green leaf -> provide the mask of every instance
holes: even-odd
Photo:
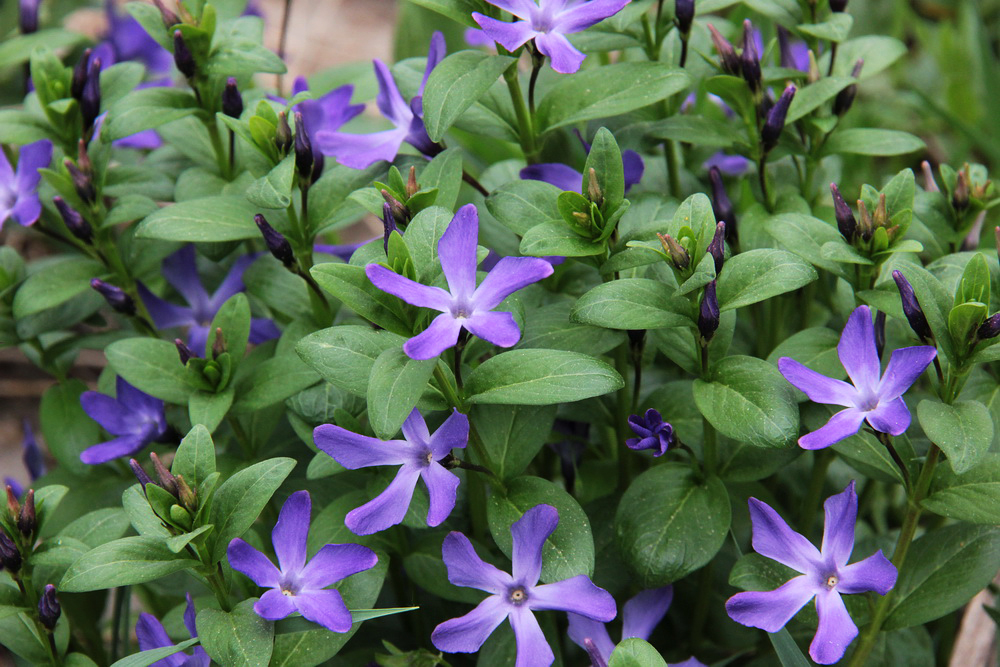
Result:
[[[104,350],[109,364],[115,372],[141,391],[171,403],[186,404],[191,391],[186,379],[186,368],[180,363],[175,345],[164,340],[145,338],[131,338],[114,342]]]
[[[412,333],[409,327],[396,313],[400,300],[374,286],[365,273],[365,267],[331,262],[315,266],[311,271],[314,278],[320,286],[364,318],[392,332],[409,338]]]
[[[440,141],[445,133],[464,112],[484,95],[515,59],[508,56],[490,55],[482,51],[464,50],[447,56],[435,67],[427,81],[423,96],[424,124],[432,141]]]
[[[40,409],[41,426],[48,449],[60,464],[74,474],[82,474],[90,467],[79,459],[80,454],[88,447],[101,441],[101,433],[100,426],[84,412],[79,400],[81,394],[88,389],[84,383],[76,379],[69,379],[51,387],[43,394]]]
[[[768,633],[768,637],[781,663],[782,667],[809,667],[812,663],[804,656],[786,628],[783,628],[776,633]]]
[[[414,217],[406,229],[405,242],[417,273],[417,277],[426,281],[430,281],[439,274],[440,270],[437,249],[438,242],[453,218],[453,213],[450,209],[434,206],[423,210]]]
[[[575,499],[562,489],[550,481],[536,477],[521,477],[508,484],[505,493],[493,493],[487,505],[487,514],[491,534],[500,549],[510,558],[512,554],[511,525],[522,517],[525,512],[540,504],[549,504],[559,512],[559,522],[557,528],[543,544],[541,582],[548,583],[562,580],[581,574],[592,576],[594,565],[594,546],[589,519]]]
[[[200,562],[187,558],[178,558],[176,554],[170,551],[161,538],[138,536],[124,538],[103,544],[86,553],[72,564],[59,584],[58,589],[63,592],[83,592],[142,583],[160,578],[181,570],[199,566]]]
[[[765,224],[765,231],[785,249],[796,254],[812,264],[829,272],[842,277],[846,276],[842,265],[825,254],[823,249],[826,244],[846,245],[842,237],[836,227],[824,221],[814,217],[797,213],[787,213],[768,218]]]
[[[823,147],[823,154],[827,155],[840,153],[861,155],[880,156],[903,155],[925,149],[925,143],[919,138],[909,133],[896,130],[891,130],[860,128],[852,128],[838,131],[829,137]]]
[[[196,619],[197,633],[205,650],[214,661],[220,664],[235,667],[268,667],[273,649],[273,623],[262,618],[253,611],[253,605],[257,599],[249,599],[239,603],[231,612],[208,608],[198,612]]]
[[[222,558],[230,541],[246,532],[257,518],[274,493],[295,466],[295,460],[288,458],[272,458],[250,466],[236,473],[220,485],[216,491],[210,509],[208,523],[214,524],[217,528],[208,541],[212,544],[211,557],[215,562]]]
[[[376,359],[385,351],[394,348],[400,348],[405,338],[385,331],[377,331],[368,326],[342,325],[321,330],[305,337],[296,345],[296,351],[305,363],[314,369],[325,380],[337,387],[357,396],[367,397],[369,379]]]
[[[197,101],[189,90],[170,87],[152,87],[133,91],[112,105],[100,135],[103,142],[107,143],[190,116],[198,107]]]
[[[562,220],[549,220],[533,226],[524,233],[519,248],[520,253],[526,256],[543,257],[548,256],[581,257],[599,255],[605,251],[605,244],[601,242],[595,242],[581,236],[575,232]]]
[[[55,307],[90,289],[90,279],[105,277],[106,272],[103,266],[90,258],[64,256],[49,262],[30,275],[18,289],[15,295],[13,306],[13,316],[17,319]]]
[[[252,218],[260,209],[242,196],[224,195],[200,198],[172,204],[160,209],[143,220],[136,228],[136,238],[189,242],[212,242],[235,241],[258,238],[260,234]]]
[[[142,651],[119,660],[112,664],[111,667],[147,667],[162,659],[183,651],[200,643],[200,639],[196,637],[179,643],[174,645]]]
[[[584,167],[584,182],[588,182],[590,170],[594,170],[598,188],[605,200],[599,209],[607,216],[616,211],[624,199],[625,194],[624,171],[621,151],[612,133],[606,127],[601,127],[596,133]]]
[[[918,420],[928,438],[946,454],[955,473],[960,474],[973,468],[983,457],[989,449],[993,438],[993,422],[989,412],[983,404],[975,401],[960,401],[950,405],[926,399],[919,403],[917,408]]]
[[[195,425],[182,440],[176,451],[171,468],[172,474],[183,476],[187,484],[193,489],[197,489],[205,480],[210,475],[216,471],[216,461],[215,448],[211,435],[207,428],[201,425]]]
[[[811,369],[829,377],[842,378],[845,373],[837,352],[840,334],[830,329],[823,327],[814,327],[797,332],[778,345],[767,358],[768,362],[774,364],[782,357],[789,357],[801,363]]]
[[[225,417],[232,405],[234,397],[234,388],[230,386],[220,393],[212,393],[204,391],[196,391],[191,394],[188,400],[189,419],[193,425],[201,425],[213,432]]]
[[[648,470],[630,484],[621,499],[615,519],[615,529],[621,553],[625,562],[637,576],[639,585],[644,588],[653,588],[677,581],[709,562],[722,546],[730,526],[731,514],[729,499],[724,484],[716,476],[699,482],[689,466],[678,463],[667,463]]]
[[[572,299],[565,299],[530,311],[526,318],[522,336],[517,348],[530,348],[575,351],[585,349],[596,356],[612,350],[625,340],[622,332],[570,321],[570,311],[573,304]]]
[[[774,296],[795,290],[817,279],[818,275],[814,268],[794,254],[786,251],[773,249],[755,249],[737,254],[726,262],[718,279],[718,298],[720,310],[724,311],[742,307],[765,300]]]
[[[726,148],[745,143],[746,139],[745,135],[731,123],[716,119],[684,114],[679,114],[653,124],[649,131],[649,136],[659,139],[669,139],[701,146],[719,148]]]
[[[103,508],[88,513],[74,520],[59,532],[58,538],[71,538],[79,540],[93,548],[119,538],[130,528],[130,522],[128,516],[121,508]]]
[[[234,409],[243,412],[261,409],[285,400],[320,381],[320,375],[311,367],[289,351],[259,364],[241,385],[241,397]]]
[[[166,540],[166,544],[169,550],[175,553],[180,553],[188,544],[202,535],[207,533],[215,527],[210,524],[205,524],[189,532],[173,536]]]
[[[561,351],[541,350],[513,350],[492,357],[473,370],[466,383],[466,392],[471,403],[525,405],[547,405],[582,400],[616,391],[624,386],[621,376],[609,365],[585,354]]]
[[[445,150],[434,157],[420,173],[418,181],[422,194],[437,189],[437,194],[434,200],[434,205],[450,211],[455,208],[463,180],[463,165],[462,150],[456,147]],[[407,233],[411,232],[413,220],[406,228]],[[414,203],[415,198],[411,198],[410,205]]]
[[[382,352],[373,364],[367,392],[368,416],[371,427],[379,438],[387,440],[395,436],[411,412],[424,392],[438,359],[422,360],[411,359],[401,348],[393,347]]]
[[[966,265],[959,283],[955,298],[954,305],[958,305],[969,302],[990,303],[990,285],[991,279],[989,267],[983,254],[976,252]]]
[[[560,215],[557,205],[557,199],[560,193],[560,189],[548,183],[534,180],[515,180],[504,184],[492,191],[486,200],[487,209],[497,220],[515,233],[522,236],[533,227],[544,222],[559,219]]]
[[[161,542],[172,534],[163,526],[162,521],[154,514],[150,505],[139,484],[135,484],[124,491],[122,495],[122,505],[133,527],[140,535],[155,538]]]
[[[211,323],[204,353],[207,359],[213,352],[213,346],[216,340],[216,329],[222,328],[225,351],[229,352],[236,364],[242,359],[245,353],[250,332],[251,316],[249,303],[245,294],[237,293],[228,299],[218,310]]]
[[[73,32],[59,28],[50,28],[27,34],[17,34],[8,36],[0,45],[0,69],[27,62],[36,47],[46,47],[50,49],[57,49],[73,46],[87,38],[78,32]],[[16,23],[9,27],[14,27]]]
[[[723,435],[759,447],[788,447],[798,436],[798,409],[791,386],[774,366],[760,359],[744,356],[730,356],[723,359],[712,367],[709,381],[695,380],[694,397],[699,410],[709,422]]]
[[[797,31],[816,38],[838,43],[846,40],[853,24],[853,17],[849,14],[845,12],[835,12],[830,14],[828,19],[822,23],[802,24],[797,26]]]
[[[482,0],[409,0],[414,4],[436,12],[453,20],[458,23],[467,27],[479,29],[479,27],[472,18],[472,12],[485,12],[486,8]]]
[[[690,76],[682,69],[655,62],[629,62],[588,69],[561,77],[540,102],[538,113],[539,128],[546,132],[561,127],[588,120],[620,115],[662,100],[686,88],[690,82]]]
[[[551,431],[556,412],[556,406],[528,406],[478,405],[473,407],[470,417],[478,432],[489,460],[477,462],[488,467],[502,480],[511,480],[522,474],[545,443]],[[470,450],[470,455],[476,458],[474,450]]]
[[[614,648],[607,667],[667,667],[667,663],[659,653],[646,640],[635,637],[625,639]]]
[[[1000,525],[1000,454],[988,453],[974,468],[963,474],[959,475],[943,467],[937,469],[931,495],[921,502],[925,508],[937,514],[962,521],[979,524]]]
[[[576,303],[571,312],[571,320],[578,322],[618,330],[643,329],[655,329],[669,327],[692,326],[694,321],[686,312],[690,307],[686,299],[672,297],[670,288],[662,282],[641,278],[627,278],[600,284],[583,295]]]
[[[262,208],[271,209],[286,209],[291,202],[292,190],[294,185],[295,167],[295,154],[289,154],[267,174],[253,182],[246,192],[246,198],[252,204]]]
[[[853,77],[826,77],[798,89],[789,108],[786,119],[786,125],[805,116],[836,96],[842,90],[857,82]]]

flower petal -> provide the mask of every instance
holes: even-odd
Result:
[[[135,435],[136,430],[135,418],[131,410],[129,410],[116,399],[95,391],[85,391],[80,396],[80,404],[88,416],[99,424],[110,433],[117,436],[124,435]]]
[[[505,595],[508,589],[514,582],[510,575],[483,561],[477,554],[470,541],[463,533],[451,532],[444,540],[442,546],[442,558],[447,568],[449,582],[457,586],[474,588],[498,595]]]
[[[589,639],[593,642],[602,658],[607,663],[615,647],[615,643],[611,639],[607,629],[603,623],[575,613],[568,613],[568,635],[573,642],[586,651],[585,640]]]
[[[149,442],[143,434],[131,434],[121,436],[111,440],[88,447],[80,455],[80,460],[84,463],[91,465],[101,464],[136,452]]]
[[[305,591],[291,598],[297,610],[307,619],[325,627],[333,632],[344,633],[350,630],[353,623],[352,618],[339,592],[333,588],[328,590],[315,590]]]
[[[474,204],[467,204],[458,210],[439,241],[438,246],[438,253],[443,272],[447,280],[451,293],[456,300],[464,302],[476,291],[476,278],[478,231],[478,212]]]
[[[875,343],[874,327],[868,306],[860,306],[853,311],[842,333],[837,349],[840,360],[856,388],[863,393],[867,390],[874,391],[879,383],[880,365]]]
[[[363,135],[326,131],[318,131],[315,136],[316,144],[324,155],[333,155],[340,164],[356,169],[364,169],[379,161],[393,161],[409,132],[409,123],[394,129]]]
[[[395,81],[388,67],[381,60],[375,59],[373,63],[379,90],[376,100],[376,104],[383,116],[398,127],[408,127],[412,118],[410,107],[403,98]]]
[[[197,268],[195,248],[193,244],[188,244],[164,259],[161,269],[162,273],[167,280],[185,299],[192,308],[196,314],[205,314],[208,308],[209,297],[202,283]]]
[[[141,613],[135,628],[136,636],[141,651],[170,646],[174,643],[167,634],[161,622],[151,614],[147,613]]]
[[[617,608],[613,597],[605,590],[595,585],[588,576],[582,574],[555,583],[532,587],[526,604],[533,610],[552,609],[580,614],[601,622],[607,622],[613,620],[617,614]]]
[[[521,179],[542,181],[551,184],[564,191],[572,191],[576,192],[582,190],[582,174],[568,165],[557,163],[540,164],[530,165],[522,169],[519,174]]]
[[[429,439],[428,443],[435,460],[439,460],[445,457],[454,449],[462,449],[467,446],[469,438],[469,421],[467,416],[455,409]]]
[[[449,313],[443,313],[434,319],[424,331],[404,343],[403,350],[411,359],[422,360],[433,359],[456,344],[463,324]]]
[[[837,585],[837,590],[842,593],[849,594],[874,591],[881,595],[886,595],[895,585],[898,575],[897,568],[884,556],[881,549],[864,560],[839,568],[840,579]]]
[[[431,37],[426,60],[425,70],[422,81],[417,93],[417,97],[422,96],[425,87],[428,79],[434,68],[439,64],[446,54],[446,48],[445,39],[442,32],[436,30]]]
[[[208,309],[214,315],[231,297],[245,289],[242,277],[246,269],[260,256],[256,253],[241,256],[235,261],[220,285],[215,291],[209,300]]]
[[[476,311],[486,311],[491,310],[500,304],[507,296],[531,284],[551,276],[554,270],[551,264],[540,258],[526,257],[503,257],[487,275],[480,286],[476,289],[472,297]]]
[[[515,667],[548,667],[554,660],[554,655],[536,619],[530,609],[520,606],[513,609],[508,617],[515,636],[516,650],[516,658]]]
[[[164,300],[150,292],[142,282],[137,281],[137,290],[140,297],[150,314],[157,328],[164,329],[191,324],[196,321],[192,308],[175,305]],[[199,350],[194,349],[197,353]]]
[[[877,431],[895,436],[899,435],[906,431],[911,422],[911,415],[901,395],[895,399],[886,403],[881,403],[873,410],[865,414],[868,423]]]
[[[406,440],[413,445],[429,446],[430,436],[426,423],[418,409],[414,408],[404,422],[401,430]]]
[[[466,319],[461,323],[474,335],[503,348],[512,347],[521,339],[521,332],[511,313],[505,312],[479,312],[475,313],[472,317]]]
[[[894,350],[878,387],[878,391],[880,403],[890,401],[902,395],[920,376],[936,357],[936,348],[929,346],[914,346]]]
[[[627,194],[632,186],[636,185],[641,181],[645,167],[644,162],[639,154],[635,151],[628,149],[622,152],[622,154],[625,188]]]
[[[397,297],[412,305],[428,308],[444,312],[450,312],[453,299],[450,293],[441,288],[423,285],[398,274],[391,270],[379,264],[368,264],[365,269],[366,274],[371,282],[381,290]]]
[[[322,589],[348,577],[354,574],[370,569],[376,565],[378,559],[375,553],[367,547],[357,544],[327,544],[320,549],[309,561],[301,571],[299,577],[304,589]]]
[[[164,405],[163,401],[143,392],[126,381],[119,375],[116,380],[116,397],[118,401],[132,412],[147,418],[163,417]]]
[[[575,48],[563,34],[552,32],[536,35],[535,44],[539,51],[550,58],[553,70],[560,73],[567,74],[574,73],[579,70],[580,66],[585,58],[585,54]]]
[[[588,2],[580,3],[567,10],[562,12],[556,17],[554,29],[562,33],[572,33],[579,32],[617,13],[627,4],[630,0],[592,0]]]
[[[632,638],[649,639],[653,630],[665,615],[672,601],[673,593],[672,585],[659,588],[644,590],[629,600],[624,606],[622,639]]]
[[[20,195],[16,203],[10,211],[10,217],[21,226],[29,226],[38,220],[41,214],[42,208],[39,197],[36,194],[30,193]]]
[[[447,519],[456,504],[457,494],[457,489],[460,483],[459,477],[437,462],[432,462],[429,466],[423,469],[420,473],[427,487],[429,498],[429,507],[427,517],[427,525],[432,527],[437,526]]]
[[[809,652],[811,658],[819,664],[832,664],[838,662],[843,656],[847,647],[858,634],[858,630],[846,609],[841,596],[836,590],[829,590],[818,594],[816,600],[816,607],[819,620],[817,632],[810,645]]]
[[[529,21],[522,20],[511,22],[507,22],[491,18],[476,12],[471,15],[491,40],[500,44],[509,51],[516,50],[537,34]]]
[[[824,448],[857,433],[865,417],[865,413],[855,408],[848,408],[834,414],[824,426],[799,438],[798,443],[804,449],[812,450]]]
[[[489,0],[489,4],[493,5],[519,18],[527,20],[538,10],[538,4],[533,0]]]
[[[810,400],[817,403],[834,404],[852,408],[856,403],[858,392],[856,388],[846,382],[828,377],[808,368],[799,362],[789,357],[783,357],[778,360],[778,369],[788,382],[806,394]]]
[[[360,435],[336,425],[328,424],[315,427],[313,435],[314,441],[318,448],[329,455],[346,468],[352,470],[365,467],[384,465],[402,465],[413,458],[409,455],[408,443],[400,440],[382,441],[376,438]]]
[[[303,490],[291,494],[283,504],[272,532],[272,542],[282,573],[287,574],[300,571],[304,567],[306,558],[306,546],[311,518],[311,500],[308,491]]]
[[[387,488],[372,500],[349,512],[345,518],[345,524],[355,535],[369,535],[386,529],[401,522],[408,509],[416,483],[420,475],[419,470],[415,466],[403,465]]]
[[[463,616],[446,621],[438,625],[432,633],[431,638],[433,644],[438,650],[453,653],[472,653],[478,651],[486,640],[499,625],[507,618],[510,607],[497,595],[493,595],[483,600],[475,609]]]
[[[232,568],[246,575],[259,586],[267,588],[275,588],[279,586],[280,572],[264,554],[240,538],[234,538],[227,547],[227,557]]]
[[[197,637],[196,618],[196,611],[193,599],[190,594],[190,593],[185,592],[186,603],[183,618],[184,624],[192,638]]]
[[[272,320],[264,318],[251,318],[250,330],[249,331],[248,342],[255,344],[260,344],[269,340],[272,340],[280,337],[281,331]]]
[[[272,621],[282,619],[295,612],[296,607],[291,596],[286,595],[278,588],[272,588],[266,591],[254,605],[254,611],[262,618]]]
[[[756,552],[803,573],[812,572],[823,560],[821,554],[804,536],[792,530],[773,508],[752,496],[748,502],[752,523],[752,545]]]
[[[540,504],[530,509],[511,525],[511,532],[513,541],[512,572],[513,579],[521,585],[534,586],[537,582],[542,568],[542,548],[545,541],[555,530],[559,521],[558,511],[550,505]]]
[[[846,565],[850,557],[854,544],[858,502],[853,479],[842,492],[828,498],[824,503],[825,519],[824,532],[821,553],[825,559],[831,559],[838,568]]]
[[[801,575],[790,580],[776,590],[737,593],[726,602],[726,611],[733,620],[745,626],[759,628],[771,633],[776,632],[785,626],[790,619],[814,596],[816,592],[807,575]]]
[[[22,147],[19,153],[16,174],[14,178],[14,189],[22,195],[35,190],[42,176],[38,170],[49,166],[52,157],[53,143],[45,138]]]

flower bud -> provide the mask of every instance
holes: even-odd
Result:
[[[110,307],[117,312],[130,316],[135,315],[136,309],[133,299],[120,288],[101,280],[95,278],[91,282],[91,287],[97,291],[103,296]]]
[[[736,218],[732,203],[729,198],[723,182],[720,169],[714,166],[709,169],[709,176],[712,192],[712,204],[716,222],[726,222],[726,230],[727,238],[736,239]]]
[[[244,106],[242,97],[238,89],[236,77],[229,77],[221,95],[222,110],[225,115],[234,118],[239,118],[244,110]]]
[[[814,51],[810,49],[808,52],[808,59],[809,61],[807,75],[807,82],[811,84],[819,81],[822,77]]]
[[[19,0],[19,26],[22,34],[26,35],[37,32],[38,28],[38,17],[41,0]]]
[[[28,536],[34,532],[37,526],[37,523],[33,488],[28,490],[26,494],[24,503],[21,505],[17,520],[17,527],[23,535]]]
[[[20,504],[15,496],[14,491],[11,485],[7,485],[6,488],[8,513],[11,521],[17,522],[16,521],[20,513]]]
[[[70,176],[77,194],[83,202],[89,205],[96,201],[96,194],[92,180],[89,175],[76,166],[71,160],[67,159],[64,164]]]
[[[177,14],[170,10],[163,4],[162,0],[153,0],[153,4],[157,7],[161,15],[161,18],[165,27],[168,31],[176,25],[182,23],[181,19],[177,15]]]
[[[685,37],[689,35],[695,14],[695,0],[675,0],[675,17],[677,26],[680,33]]]
[[[863,200],[858,199],[857,202],[860,220],[858,228],[860,234],[863,240],[867,241],[871,239],[874,232],[874,221]]]
[[[403,225],[407,224],[410,218],[410,211],[404,204],[400,202],[387,190],[383,189],[381,194],[386,204],[390,206],[391,213],[394,220],[397,225]]]
[[[900,294],[903,310],[912,330],[924,342],[931,340],[933,336],[926,318],[911,286],[900,270],[894,270],[892,276],[896,283]]]
[[[411,166],[409,170],[407,183],[406,186],[406,195],[408,199],[413,197],[419,190],[419,186],[416,179],[416,171],[414,166]]]
[[[311,183],[313,163],[314,160],[312,147],[301,111],[294,114],[295,124],[294,145],[295,155],[295,162],[300,178],[304,179]]]
[[[878,202],[873,217],[873,224],[877,227],[887,227],[889,220],[886,204],[886,198],[884,193],[880,193]]]
[[[761,68],[759,58],[754,40],[754,33],[752,24],[748,18],[744,23],[742,52],[740,57],[741,71],[751,90],[755,95],[759,94],[762,88],[762,79]]]
[[[849,206],[843,198],[836,184],[831,183],[830,186],[838,229],[848,243],[852,243],[857,230],[857,224],[855,216]]]
[[[668,234],[657,234],[665,251],[669,255],[675,267],[680,270],[686,269],[690,264],[690,257],[686,249],[682,247],[679,243]]]
[[[68,230],[77,238],[85,243],[90,244],[93,237],[93,230],[87,220],[83,218],[81,214],[72,208],[59,196],[54,196],[53,201],[63,220]]]
[[[712,24],[708,24],[708,26],[713,44],[720,57],[720,65],[722,69],[726,74],[735,75],[740,75],[742,71],[740,59],[737,55],[733,46],[728,40],[724,38]]]
[[[56,595],[55,585],[47,584],[41,597],[38,604],[38,608],[39,620],[48,631],[53,631],[61,614],[61,607]]]
[[[924,189],[928,192],[940,192],[940,189],[935,181],[930,163],[924,159],[921,164],[921,168],[924,178]]]
[[[295,264],[294,254],[290,244],[286,238],[272,227],[262,215],[258,214],[253,217],[265,241],[266,246],[273,256],[284,264],[287,268]]]
[[[197,512],[198,507],[196,493],[186,482],[181,474],[175,477],[177,483],[179,500],[185,509],[192,513]]]
[[[591,167],[588,171],[588,179],[587,194],[589,201],[597,205],[599,209],[603,207],[604,201],[604,197],[597,178],[595,169]]]
[[[2,528],[0,528],[0,565],[11,573],[15,573],[20,570],[22,563],[22,558],[17,546]]]
[[[852,106],[857,93],[857,84],[851,84],[846,88],[839,92],[835,98],[833,106],[833,111],[835,115],[842,116],[846,114]],[[851,74],[853,78],[858,79],[864,63],[864,59],[858,59],[853,68]]]
[[[191,79],[196,73],[197,67],[192,53],[186,44],[182,33],[180,29],[173,31],[174,60],[176,67],[186,78]]]
[[[292,144],[292,132],[287,120],[287,114],[283,111],[278,113],[279,120],[275,134],[275,143],[280,153],[285,155]]]
[[[712,240],[706,251],[713,257],[716,275],[720,275],[724,262],[724,242],[726,230],[726,226],[725,222],[718,222],[715,233]]]
[[[885,347],[886,339],[885,334],[886,314],[883,310],[877,311],[874,326],[875,340],[877,355],[881,359]]]
[[[87,48],[82,54],[73,69],[70,91],[71,97],[77,100],[78,102],[82,100],[83,91],[88,77],[88,66],[93,49]]]
[[[311,184],[314,184],[323,174],[325,163],[325,158],[322,152],[318,151],[314,153],[314,161],[312,173]]]
[[[174,340],[174,342],[178,352],[181,363],[186,366],[190,359],[199,357],[179,338]]]
[[[848,3],[848,0],[829,0],[829,4],[831,11],[836,12],[844,12]]]
[[[720,311],[716,293],[716,281],[714,280],[706,285],[703,295],[699,310],[698,327],[700,333],[702,337],[706,342],[711,340],[720,323]]]
[[[80,106],[84,135],[90,132],[100,112],[101,100],[100,80],[101,62],[100,58],[93,58],[90,63],[87,76],[80,99]]]
[[[963,212],[969,206],[970,198],[969,183],[968,185],[969,178],[967,169],[958,172],[955,186],[952,198],[952,205],[956,212]]]
[[[387,202],[383,204],[383,215],[382,219],[384,230],[384,249],[387,256],[388,254],[388,242],[392,232],[398,230],[393,214],[391,205]]]
[[[213,359],[217,359],[222,354],[227,352],[227,347],[223,332],[221,328],[217,327],[215,331],[216,336],[213,342],[212,351]]]
[[[794,85],[789,85],[783,92],[780,98],[768,112],[761,133],[762,146],[765,153],[770,152],[777,144],[784,127],[788,110],[797,90]]]
[[[129,461],[129,465],[135,476],[141,485],[144,491],[147,484],[153,483],[153,481],[138,462],[136,459],[132,458]]]
[[[175,478],[163,464],[155,452],[150,452],[150,458],[153,463],[160,485],[172,495],[178,498],[178,486]]]
[[[996,313],[988,318],[976,331],[976,335],[977,339],[982,340],[990,339],[1000,335],[1000,313]]]

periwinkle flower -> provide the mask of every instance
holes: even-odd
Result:
[[[354,89],[354,85],[343,85],[317,98],[300,101],[292,109],[302,113],[304,125],[312,143],[316,144],[316,136],[319,131],[334,132],[364,111],[364,105],[354,105],[350,104]],[[310,92],[307,78],[300,76],[294,80],[292,88],[292,97],[304,92]],[[272,99],[286,105],[286,100],[282,98],[272,97]]]
[[[541,163],[527,166],[520,171],[520,177],[525,180],[537,180],[549,183],[565,191],[581,191],[583,182],[583,174],[570,166],[559,163]],[[621,152],[623,165],[625,189],[626,193],[635,185],[641,181],[645,167],[644,162],[639,154],[635,151],[628,149]],[[585,140],[578,130],[574,132],[588,154],[591,149],[591,144]]]
[[[80,402],[85,412],[109,433],[117,437],[111,440],[91,446],[80,454],[81,461],[88,464],[99,464],[134,453],[149,444],[157,441],[168,432],[163,401],[148,395],[132,386],[119,376],[116,381],[116,399],[94,391],[87,391],[80,395]]]
[[[48,471],[44,461],[44,455],[36,440],[32,427],[27,419],[22,419],[24,436],[22,442],[22,460],[32,483]],[[22,497],[25,488],[16,480],[10,477],[4,477],[5,485],[13,487],[15,497]]]
[[[492,312],[509,294],[553,274],[553,266],[541,258],[523,257],[503,257],[477,288],[476,280],[478,230],[478,214],[475,205],[469,204],[459,209],[438,243],[438,253],[449,290],[417,283],[379,264],[367,264],[365,273],[375,286],[414,305],[441,311],[424,331],[406,342],[402,348],[410,358],[422,360],[431,359],[456,344],[462,329],[501,347],[511,347],[520,340],[521,331],[509,312]]]
[[[806,604],[815,597],[819,626],[808,651],[812,659],[819,664],[832,664],[839,661],[858,631],[845,606],[841,595],[872,591],[886,595],[896,583],[897,569],[879,550],[864,560],[848,565],[854,545],[858,501],[853,480],[844,491],[828,498],[825,503],[825,525],[821,550],[817,550],[804,536],[792,530],[773,508],[755,498],[748,499],[752,525],[752,544],[756,552],[802,573],[773,591],[742,592],[731,597],[726,604],[727,613],[736,622],[772,633],[781,629]]]
[[[318,426],[314,431],[314,440],[318,448],[349,469],[386,465],[400,465],[396,476],[386,489],[372,500],[348,513],[344,524],[357,535],[367,535],[382,531],[402,521],[408,509],[418,479],[423,479],[429,493],[428,526],[438,526],[449,516],[455,505],[459,478],[439,462],[449,457],[453,449],[467,447],[469,433],[469,421],[465,414],[454,411],[432,436],[429,432],[426,424],[418,410],[414,409],[403,424],[402,429],[404,439],[384,441],[352,432],[339,426],[329,424]]]
[[[141,651],[145,651],[173,646],[174,643],[167,634],[161,622],[150,613],[141,613],[135,628],[136,637]],[[195,646],[192,654],[176,653],[154,663],[151,667],[210,667],[211,659],[201,646]],[[190,594],[186,593],[186,605],[183,617],[184,624],[192,638],[198,638],[195,621],[196,616],[194,604]]]
[[[805,449],[822,449],[856,433],[864,421],[877,431],[895,436],[904,432],[910,424],[911,416],[902,395],[919,377],[936,356],[936,349],[928,345],[902,348],[893,351],[884,374],[880,374],[880,361],[877,353],[874,327],[868,306],[859,306],[851,315],[842,333],[837,349],[839,358],[853,384],[825,376],[788,357],[781,357],[778,362],[778,369],[790,383],[802,391],[814,402],[839,405],[846,408],[833,415],[825,426],[798,439],[799,445]]]
[[[37,187],[41,178],[39,170],[50,165],[52,153],[52,144],[47,138],[24,146],[20,150],[16,171],[11,165],[4,152],[0,150],[0,229],[9,217],[22,226],[31,226],[40,216],[42,208],[37,192]]]
[[[290,495],[282,507],[272,533],[272,542],[280,567],[276,567],[265,555],[240,538],[235,538],[228,544],[227,557],[232,568],[246,575],[259,586],[269,588],[254,605],[254,611],[264,619],[273,621],[284,618],[295,612],[333,632],[344,633],[351,629],[353,620],[338,590],[326,588],[347,577],[374,567],[378,559],[372,549],[356,544],[326,544],[307,562],[307,542],[311,511],[311,500],[308,491],[299,491]]]
[[[645,416],[631,415],[628,419],[629,426],[638,437],[626,439],[626,446],[634,450],[643,450],[650,449],[654,450],[654,457],[662,456],[674,442],[674,436],[673,427],[668,423],[664,422],[661,415],[657,410],[651,408],[646,411]]]
[[[494,19],[474,11],[472,17],[483,29],[486,34],[509,51],[514,51],[533,39],[538,51],[549,58],[555,71],[566,74],[578,71],[585,55],[570,43],[566,35],[582,31],[616,14],[627,4],[629,0],[537,0],[488,0],[490,4],[510,13],[518,20],[507,22]]]
[[[795,69],[804,72],[808,72],[809,68],[809,49],[807,44],[800,40],[792,40],[787,29],[779,25],[777,29],[780,59],[780,66],[784,68]]]
[[[228,273],[214,293],[210,296],[202,283],[197,269],[195,249],[193,245],[187,245],[163,260],[162,271],[168,282],[182,295],[189,305],[185,307],[170,303],[153,294],[142,283],[138,283],[139,294],[158,328],[189,326],[187,345],[197,353],[205,351],[210,325],[216,313],[228,299],[244,289],[242,274],[255,259],[253,255],[243,256],[236,260]],[[249,341],[256,344],[279,337],[281,332],[271,320],[254,317],[251,321]]]
[[[558,511],[550,505],[540,504],[530,509],[510,527],[513,543],[512,574],[508,574],[481,560],[466,535],[454,531],[445,538],[442,548],[442,556],[448,570],[448,579],[453,585],[475,588],[491,593],[478,606],[466,615],[443,622],[436,627],[431,636],[432,642],[439,650],[451,653],[470,653],[478,651],[484,642],[505,619],[509,620],[515,636],[517,654],[515,667],[546,667],[554,661],[554,655],[532,611],[555,610],[575,613],[599,622],[608,622],[616,616],[617,610],[613,597],[583,574],[546,585],[538,585],[542,564],[542,546],[556,528],[559,520]]]
[[[376,162],[393,160],[404,142],[409,143],[427,157],[437,154],[442,149],[427,134],[423,121],[422,95],[430,73],[443,58],[445,53],[445,41],[442,33],[435,32],[431,40],[423,79],[415,97],[408,104],[404,99],[388,67],[380,60],[374,60],[375,73],[379,88],[376,103],[383,116],[394,125],[394,129],[363,135],[350,134],[324,129],[317,131],[314,137],[316,145],[325,155],[334,155],[339,163],[352,168],[363,169]],[[308,118],[305,124],[311,124]]]
[[[18,4],[19,10],[19,27],[23,35],[31,34],[38,30],[39,17],[38,17],[41,0],[19,0]]]
[[[749,159],[741,155],[731,155],[719,150],[702,163],[703,167],[708,170],[716,169],[729,176],[741,176],[749,169],[752,163]]]
[[[103,68],[109,67],[117,62],[134,61],[142,62],[150,73],[160,78],[166,77],[170,72],[173,60],[171,53],[150,36],[137,20],[127,13],[117,13],[114,0],[105,0],[105,12],[107,20],[107,32],[102,43],[94,49],[95,56],[101,59]]]

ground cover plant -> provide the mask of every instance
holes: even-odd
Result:
[[[107,6],[107,31],[97,42],[61,27],[77,3],[23,0],[0,7],[0,224],[0,346],[14,347],[54,380],[25,426],[24,470],[9,471],[0,522],[0,642],[21,664],[135,667],[150,665],[594,665],[936,665],[952,657],[961,614],[999,612],[969,600],[990,585],[1000,565],[1000,451],[997,446],[1000,273],[990,211],[999,201],[987,167],[1000,153],[995,122],[997,51],[985,28],[998,20],[991,5],[820,0],[413,0],[400,4],[397,62],[337,68],[290,81],[282,58],[262,44],[262,18],[243,0],[170,0]],[[362,219],[381,220],[381,232],[361,244],[345,244],[340,233]],[[76,364],[83,350],[101,350],[107,366],[89,387]]]

